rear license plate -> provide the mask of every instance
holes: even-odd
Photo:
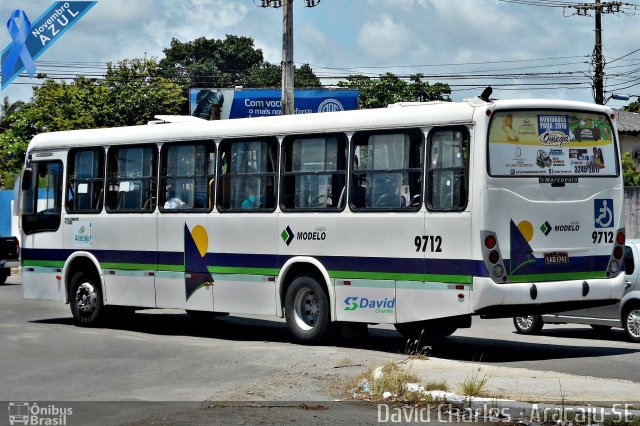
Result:
[[[544,259],[546,264],[564,264],[569,263],[569,258],[567,253],[565,252],[555,252],[551,253],[545,253],[544,255]]]

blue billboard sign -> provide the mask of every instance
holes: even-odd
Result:
[[[190,89],[190,107],[191,115],[209,120],[233,118],[264,117],[281,115],[281,91],[276,89]],[[300,89],[294,91],[294,109],[296,114],[304,114],[322,112],[329,112],[358,109],[358,100],[359,92],[355,90],[329,89],[307,90]]]

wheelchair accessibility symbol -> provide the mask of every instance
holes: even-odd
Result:
[[[594,199],[594,210],[595,228],[610,228],[614,226],[613,201],[612,199]]]

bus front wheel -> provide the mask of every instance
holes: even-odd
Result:
[[[75,322],[81,326],[92,326],[97,324],[102,318],[105,309],[103,301],[102,291],[99,280],[93,276],[83,272],[77,272],[72,277],[71,281],[70,302],[70,306]]]
[[[315,276],[308,274],[301,274],[296,277],[288,288],[285,295],[285,316],[288,328],[295,339],[304,343],[317,343],[322,341],[328,336],[331,326],[329,304],[329,300],[327,294]]]

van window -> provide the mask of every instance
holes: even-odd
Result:
[[[630,246],[625,246],[624,253],[624,259],[625,273],[628,275],[634,274],[633,273],[635,269],[635,265],[633,251]]]

